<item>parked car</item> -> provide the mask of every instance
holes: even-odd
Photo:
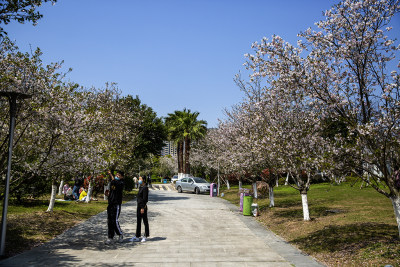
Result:
[[[181,192],[186,191],[197,193],[195,194],[210,192],[210,183],[208,183],[205,179],[197,177],[188,177],[180,179],[176,182],[175,187],[179,193],[183,193]]]

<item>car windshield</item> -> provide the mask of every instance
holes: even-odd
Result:
[[[196,183],[208,183],[205,179],[201,178],[193,178]]]

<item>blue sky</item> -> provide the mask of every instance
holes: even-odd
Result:
[[[40,47],[44,53],[43,58],[46,63],[64,60],[64,70],[74,69],[68,76],[70,80],[86,87],[104,87],[105,82],[116,82],[124,95],[139,95],[142,102],[153,108],[159,116],[165,116],[173,111],[185,108],[200,112],[200,118],[207,121],[209,127],[217,127],[217,118],[224,118],[223,110],[239,102],[242,98],[242,94],[233,81],[235,74],[244,70],[245,53],[252,53],[251,43],[276,34],[293,43],[297,40],[296,34],[309,27],[322,18],[322,12],[338,1],[328,0],[202,0],[158,0],[154,1],[120,0],[109,1],[101,0],[58,0],[55,6],[47,3],[39,9],[44,16],[37,25],[12,23],[4,27],[10,38],[16,41],[21,50],[29,51],[31,47]],[[392,24],[400,25],[398,15]]]

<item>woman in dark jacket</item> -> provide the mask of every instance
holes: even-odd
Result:
[[[145,242],[147,240],[145,239],[149,237],[149,227],[147,213],[148,191],[149,191],[145,180],[143,177],[139,177],[139,191],[137,197],[137,222],[136,235],[130,239],[132,240],[130,241],[137,241],[141,240],[139,238],[141,234],[141,223],[142,219],[145,226],[145,234],[142,238],[141,242]]]

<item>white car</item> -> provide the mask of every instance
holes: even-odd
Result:
[[[175,186],[178,192],[181,193],[185,191],[193,192],[197,194],[202,193],[209,193],[210,191],[210,183],[208,183],[205,179],[197,177],[187,177],[181,179],[176,182]]]

